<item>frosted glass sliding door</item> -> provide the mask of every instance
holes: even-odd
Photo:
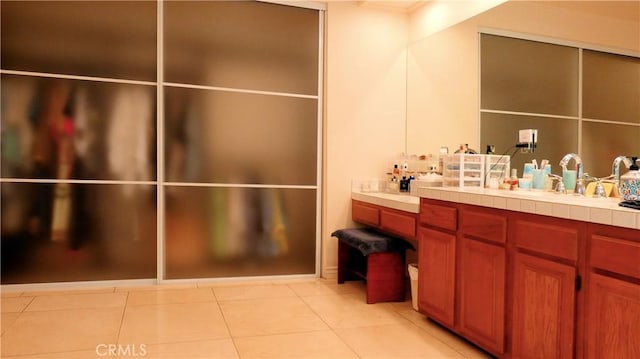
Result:
[[[253,1],[170,1],[164,3],[165,81],[169,82],[301,94],[318,95],[318,84],[319,12],[315,10]]]
[[[252,1],[21,1],[0,1],[0,81],[2,106],[0,116],[0,220],[1,284],[16,284],[135,279],[159,280],[250,276],[316,274],[318,266],[321,122],[321,48],[322,10]]]
[[[257,276],[315,273],[315,236],[316,190],[311,189],[167,186],[166,191],[166,274],[168,279],[185,278]]]
[[[1,164],[0,168],[1,216],[1,283],[12,284],[155,278],[157,270],[156,93],[156,28],[157,20],[156,3],[144,1],[2,1],[0,5],[1,43],[1,105],[0,124]]]
[[[166,181],[253,184],[300,185],[316,185],[317,131],[317,100],[313,99],[231,92],[167,87],[165,91],[165,117]]]
[[[2,283],[19,283],[154,278],[156,270],[156,245],[155,124],[155,87],[139,85],[16,75],[2,75],[1,148],[1,173]]]
[[[156,3],[152,1],[19,1],[4,0],[0,3],[1,17],[1,31],[2,69],[7,70],[15,70],[54,74],[76,75],[149,81],[156,81],[156,30],[157,24]]]
[[[186,278],[311,274],[315,273],[318,205],[318,110],[319,12],[314,10],[256,2],[221,1],[217,2],[182,1],[164,3],[164,38],[165,80],[164,85],[165,175],[165,243],[166,275],[167,279]]]
[[[17,178],[82,180],[155,181],[156,123],[155,119],[156,87],[152,86],[17,75],[2,75],[2,134],[3,146],[1,174],[3,178]]]
[[[2,284],[11,284],[127,279],[154,278],[156,273],[156,204],[155,200],[156,186],[139,184],[81,184],[58,181],[54,183],[2,182],[0,200],[2,204],[2,249],[1,256]]]

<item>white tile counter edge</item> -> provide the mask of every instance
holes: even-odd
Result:
[[[420,206],[419,203],[419,197],[406,194],[398,194],[379,192],[365,192],[354,190],[353,189],[351,198],[355,200],[382,206],[399,210],[412,213],[419,213]]]
[[[475,188],[439,187],[424,187],[418,189],[418,196],[426,198],[461,203],[555,217],[602,224],[635,229],[640,229],[640,211],[619,206],[620,198],[599,198],[601,199],[574,196],[533,190],[529,191],[515,191]]]

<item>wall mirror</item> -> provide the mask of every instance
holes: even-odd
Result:
[[[511,148],[517,142],[519,129],[538,128],[540,142],[535,154],[516,152],[512,159],[512,167],[522,172],[522,164],[533,159],[549,158],[554,173],[560,172],[558,162],[565,153],[574,152],[582,156],[585,170],[596,177],[610,174],[612,160],[619,155],[640,155],[640,80],[640,4],[635,2],[566,2],[510,1],[410,44],[407,53],[407,153],[436,154],[442,145],[454,150],[462,142],[483,153],[488,144],[494,145],[498,154],[513,152]]]

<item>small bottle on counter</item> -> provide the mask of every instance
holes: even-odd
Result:
[[[409,192],[410,188],[409,189],[410,184],[410,180],[405,176],[403,176],[399,183],[399,191],[402,192]]]
[[[388,183],[388,192],[393,193],[398,193],[399,191],[399,185],[397,177],[393,176],[389,182]]]
[[[511,169],[511,177],[509,178],[510,190],[515,190],[518,188],[518,184],[517,169]]]

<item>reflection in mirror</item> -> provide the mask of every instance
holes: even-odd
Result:
[[[622,155],[630,157],[635,156],[640,156],[640,126],[631,126],[627,125],[584,121],[582,125],[582,161],[586,164],[585,171],[592,175],[599,177],[603,177],[612,173],[612,162],[617,156]],[[628,169],[622,166],[620,170],[620,174],[624,174]]]
[[[537,113],[553,115],[578,116],[578,72],[579,52],[577,48],[489,34],[480,34],[480,65],[481,100],[480,109],[485,110],[499,110],[528,113]]]
[[[481,34],[481,124],[481,146],[498,142],[512,143],[519,129],[534,128],[539,130],[538,156],[545,154],[552,164],[566,153],[574,152],[582,155],[584,170],[593,176],[602,177],[609,175],[611,161],[620,154],[631,155],[637,153],[639,146],[632,136],[622,142],[622,133],[638,133],[640,122],[637,94],[640,83],[640,59],[589,50],[582,52],[576,47],[554,45],[535,41],[515,39],[509,37]],[[501,121],[495,121],[489,114],[497,112],[508,111]],[[512,158],[512,168],[521,168],[522,156]],[[577,107],[580,84],[583,94],[582,111]],[[578,67],[578,56],[584,52],[584,67]],[[504,57],[514,60],[518,64],[505,66]],[[586,113],[603,117],[581,118]],[[529,115],[535,113],[546,116],[538,119]],[[594,142],[609,144],[605,149]],[[537,57],[540,53],[544,54],[544,62]],[[594,133],[585,133],[597,129],[597,141]],[[605,119],[610,121],[593,123]],[[570,122],[571,127],[563,126]],[[615,92],[615,99],[610,94]],[[577,140],[582,137],[582,144]]]
[[[496,149],[496,154],[512,154],[510,168],[518,170],[518,176],[522,176],[524,163],[529,163],[536,158],[539,164],[542,159],[548,159],[553,173],[560,174],[560,169],[557,162],[567,153],[577,152],[578,144],[578,120],[530,116],[490,113],[482,113],[481,118],[482,123],[480,136],[482,149],[489,145],[494,145]],[[539,137],[535,151],[531,153],[513,149],[518,139],[518,130],[533,128],[538,130]]]
[[[509,1],[413,43],[408,47],[407,79],[407,153],[436,153],[440,146],[454,147],[461,143],[469,143],[470,147],[483,151],[487,144],[495,144],[499,154],[517,142],[518,129],[539,128],[541,142],[534,156],[539,159],[548,156],[551,164],[557,164],[565,151],[579,152],[585,160],[585,169],[595,176],[609,175],[610,167],[600,169],[599,163],[610,163],[619,153],[609,158],[607,153],[599,160],[591,159],[587,132],[594,122],[603,123],[611,121],[612,127],[602,133],[624,139],[624,144],[616,152],[640,153],[640,141],[627,141],[626,133],[635,133],[640,127],[638,57],[640,53],[640,2],[581,1],[577,2],[521,1]],[[518,90],[523,88],[529,92],[519,103],[523,106],[502,109],[502,102],[519,94],[508,92],[492,97],[497,108],[489,107],[481,98],[479,33],[522,38],[526,40],[552,42],[541,46],[548,48],[572,46],[573,55],[558,56],[566,60],[561,67],[568,72],[558,76],[549,71],[545,81],[557,81],[554,89],[534,86],[536,77],[522,83],[522,79],[529,75],[530,58],[500,50],[498,55],[515,76],[496,85]],[[583,88],[581,99],[575,52],[584,52],[584,86],[596,86],[590,89]],[[591,50],[610,58],[602,51],[619,53],[627,56],[614,55],[609,64],[602,64],[602,56],[592,56]],[[545,107],[531,108],[542,98],[551,98],[551,104]],[[509,127],[504,127],[510,114],[513,118],[523,116]],[[528,155],[518,154],[513,161],[529,161]],[[554,116],[560,128],[546,119],[550,114]],[[553,103],[560,94],[569,95],[562,101]],[[577,50],[578,44],[590,44],[585,49]],[[499,127],[484,128],[484,121]],[[544,155],[545,146],[553,152]],[[611,80],[623,76],[625,81]],[[622,68],[625,75],[615,74]],[[551,134],[547,133],[550,126],[555,131]],[[542,122],[534,127],[533,120]],[[561,139],[556,134],[565,131]],[[483,78],[482,85],[489,79]]]
[[[583,54],[583,118],[640,124],[640,57],[636,57],[620,55],[597,51],[585,50]]]

